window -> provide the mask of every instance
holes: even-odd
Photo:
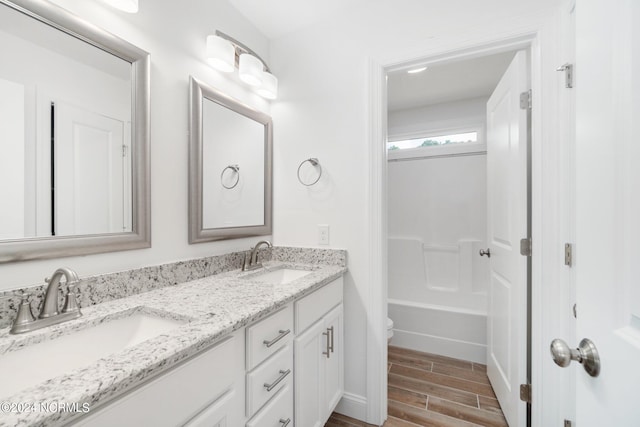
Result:
[[[424,147],[447,146],[459,144],[474,143],[478,143],[478,131],[470,132],[438,136],[434,136],[389,142],[387,142],[387,148],[389,151],[411,149]]]

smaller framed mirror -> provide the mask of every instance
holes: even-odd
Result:
[[[271,234],[272,229],[272,120],[270,116],[252,108],[191,77],[190,88],[189,213],[189,243],[193,243]]]

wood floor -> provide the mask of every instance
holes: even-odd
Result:
[[[508,427],[486,374],[486,365],[390,346],[388,354],[389,369],[388,378],[388,418],[383,427],[413,427],[417,426],[454,427],[486,426],[491,427]],[[325,427],[374,427],[334,412]]]

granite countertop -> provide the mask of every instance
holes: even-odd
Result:
[[[231,271],[103,303],[82,309],[82,318],[21,335],[10,335],[7,328],[0,330],[0,358],[4,354],[60,336],[137,312],[185,322],[167,332],[77,369],[38,384],[30,384],[20,392],[5,396],[0,385],[0,426],[50,426],[63,424],[76,416],[75,411],[34,411],[30,409],[18,414],[15,405],[26,403],[59,403],[82,409],[88,404],[92,408],[153,376],[202,351],[227,334],[265,317],[279,308],[331,282],[346,272],[346,267],[338,265],[305,264],[277,261],[267,261],[263,269],[249,272]],[[288,283],[276,285],[260,282],[255,276],[266,270],[275,270],[286,267],[313,271],[309,274]],[[41,363],[49,362],[44,354]]]

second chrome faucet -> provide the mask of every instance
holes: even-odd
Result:
[[[265,245],[269,248],[273,247],[272,246],[271,242],[264,240],[266,241],[260,241],[252,248],[250,253],[245,253],[245,256],[242,268],[242,271],[248,271],[256,269],[262,267],[262,263],[258,259],[258,251],[261,246]]]

